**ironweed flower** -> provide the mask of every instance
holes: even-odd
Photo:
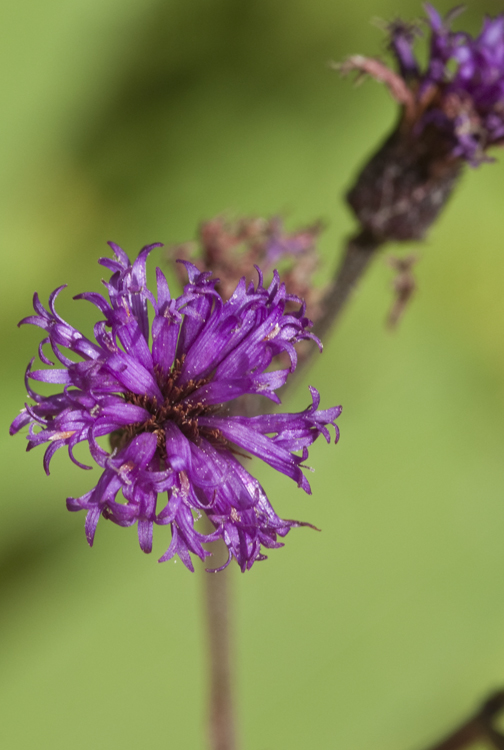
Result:
[[[160,562],[177,555],[193,571],[190,552],[203,559],[210,554],[201,544],[223,538],[231,558],[235,558],[243,571],[266,557],[260,548],[275,548],[292,527],[310,525],[277,517],[261,485],[235,458],[242,451],[257,456],[309,493],[311,488],[302,470],[311,444],[321,434],[330,442],[328,425],[335,426],[341,407],[319,410],[319,393],[311,387],[312,404],[300,413],[263,415],[250,418],[233,415],[223,405],[244,394],[258,394],[280,403],[276,392],[296,366],[295,342],[314,337],[301,300],[289,295],[275,272],[271,284],[265,288],[260,270],[257,286],[241,279],[230,299],[224,302],[215,289],[217,280],[184,261],[189,279],[181,296],[172,299],[164,273],[156,268],[157,298],[146,284],[146,259],[156,244],[144,247],[133,264],[121,248],[110,242],[116,258],[99,260],[113,274],[105,284],[110,302],[97,292],[76,295],[93,303],[105,318],[95,324],[93,342],[58,316],[54,303],[63,286],[51,293],[47,311],[34,294],[35,314],[20,321],[41,327],[46,335],[38,349],[42,363],[54,366],[42,348],[48,343],[62,367],[32,370],[33,359],[26,371],[26,389],[34,404],[26,404],[11,426],[11,435],[29,424],[28,450],[45,443],[44,467],[48,474],[50,459],[59,448],[67,446],[70,458],[81,468],[90,469],[72,454],[77,443],[87,441],[92,458],[104,470],[96,486],[82,497],[66,499],[69,511],[86,510],[86,538],[92,546],[100,515],[125,528],[137,523],[140,548],[146,553],[152,550],[153,525],[171,525],[172,542]],[[30,387],[31,380],[64,386],[62,392],[44,398]],[[215,530],[206,535],[195,529],[195,520],[205,512]],[[283,352],[290,356],[290,368],[268,370],[275,356]],[[98,445],[98,437],[110,435],[111,452]],[[288,301],[301,305],[294,313],[285,310]],[[149,326],[148,305],[155,314]],[[68,358],[68,352],[78,355],[81,361]],[[158,494],[165,496],[158,509]]]
[[[353,56],[339,68],[345,73],[355,70],[362,74],[368,74],[387,85],[394,98],[401,104],[399,123],[392,134],[364,168],[347,198],[364,228],[378,238],[394,240],[420,239],[446,203],[465,163],[475,166],[489,159],[485,151],[491,146],[504,144],[504,16],[485,18],[481,33],[475,39],[468,33],[451,31],[451,23],[463,8],[455,8],[443,19],[433,6],[426,4],[427,22],[430,29],[430,43],[427,65],[423,71],[414,53],[415,40],[421,33],[419,26],[398,20],[386,25],[389,41],[388,45],[397,63],[398,73],[394,72],[377,59]]]

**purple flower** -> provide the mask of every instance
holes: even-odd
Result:
[[[104,470],[96,486],[82,497],[66,499],[69,511],[86,510],[86,538],[92,546],[100,515],[123,527],[137,523],[140,547],[145,553],[152,550],[153,525],[171,525],[172,542],[160,562],[177,555],[193,571],[190,552],[203,559],[210,554],[201,544],[222,538],[243,572],[265,556],[260,548],[276,548],[292,527],[310,525],[277,517],[261,486],[235,457],[245,452],[257,456],[310,493],[310,486],[302,471],[311,444],[321,434],[330,442],[327,425],[335,425],[341,407],[319,410],[319,393],[311,387],[312,404],[300,413],[247,417],[230,414],[229,402],[246,394],[262,395],[279,404],[276,392],[296,366],[295,342],[310,338],[321,344],[308,330],[311,323],[304,315],[304,304],[295,312],[286,312],[286,303],[302,301],[288,294],[275,271],[270,287],[264,287],[261,272],[257,286],[242,279],[226,303],[215,290],[217,280],[185,261],[189,281],[180,297],[172,298],[164,274],[156,268],[157,299],[146,285],[146,259],[155,245],[144,247],[133,264],[121,248],[110,242],[116,258],[99,260],[113,275],[105,283],[110,302],[98,293],[84,293],[75,298],[91,301],[105,318],[94,325],[94,343],[62,319],[55,310],[55,301],[63,286],[51,294],[47,311],[34,295],[35,314],[20,321],[42,327],[46,335],[39,347],[39,356],[44,365],[54,365],[42,349],[47,343],[62,367],[32,371],[33,359],[26,371],[26,389],[34,404],[26,404],[11,426],[11,435],[29,424],[28,449],[46,443],[44,466],[47,474],[53,453],[66,444],[71,460],[83,469],[90,469],[75,458],[73,451],[78,442],[87,441],[92,458]],[[30,387],[31,380],[64,386],[62,392],[44,398]],[[195,521],[205,512],[215,530],[207,535],[195,530]],[[275,355],[285,352],[290,358],[289,369],[270,370]],[[97,437],[110,435],[111,453],[99,445]],[[148,302],[155,314],[149,326]],[[81,358],[78,362],[68,357],[64,349]]]
[[[346,197],[368,238],[375,242],[421,240],[448,201],[466,163],[475,166],[489,159],[485,151],[491,146],[504,144],[504,16],[485,19],[480,35],[474,38],[468,33],[451,31],[451,23],[462,8],[456,8],[443,19],[431,5],[425,4],[431,34],[428,59],[423,70],[414,52],[415,42],[422,30],[416,25],[397,20],[385,25],[389,39],[388,46],[396,60],[399,70],[395,72],[378,59],[355,55],[337,67],[343,74],[356,71],[359,77],[367,74],[384,83],[401,107],[399,119],[393,131],[365,165]]]
[[[339,67],[344,73],[355,70],[372,76],[387,85],[395,99],[404,107],[400,125],[404,135],[410,130],[415,137],[440,153],[444,148],[432,132],[437,131],[446,142],[447,151],[453,158],[463,160],[474,166],[489,160],[484,153],[489,146],[504,144],[504,16],[485,18],[481,33],[474,39],[469,33],[451,31],[452,20],[464,9],[459,5],[443,19],[433,6],[425,4],[430,35],[428,60],[423,72],[414,51],[415,39],[422,34],[420,26],[397,20],[385,25],[390,39],[388,45],[398,64],[398,74],[392,71],[378,59],[354,55]]]
[[[504,16],[485,18],[480,35],[474,38],[468,33],[450,31],[451,21],[462,11],[461,7],[456,8],[443,19],[433,6],[425,4],[431,34],[429,60],[423,73],[413,51],[415,34],[411,28],[400,22],[393,22],[389,27],[391,49],[396,57],[401,75],[406,80],[413,95],[417,131],[432,124],[445,134],[452,144],[452,154],[465,160],[474,166],[485,160],[484,152],[489,146],[502,144],[504,137]]]

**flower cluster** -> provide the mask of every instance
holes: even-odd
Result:
[[[296,364],[295,342],[314,337],[302,305],[294,312],[286,312],[286,303],[302,302],[287,293],[276,272],[266,288],[260,270],[257,286],[242,279],[225,303],[215,289],[217,280],[184,261],[189,279],[181,296],[172,299],[164,274],[156,268],[157,296],[146,287],[146,259],[155,245],[144,247],[133,264],[121,248],[110,242],[116,258],[99,260],[113,275],[105,284],[110,301],[96,292],[76,296],[94,303],[104,318],[94,325],[94,342],[63,320],[55,310],[55,301],[63,286],[51,294],[47,311],[34,294],[35,314],[20,321],[41,327],[46,335],[39,347],[39,357],[48,369],[32,370],[33,359],[26,372],[26,389],[34,404],[26,404],[11,426],[11,435],[29,424],[28,450],[45,443],[44,467],[48,474],[51,457],[64,445],[75,464],[88,470],[73,454],[76,444],[87,440],[92,458],[104,470],[96,486],[82,497],[66,499],[69,511],[86,510],[85,532],[92,546],[100,515],[125,528],[137,523],[140,548],[150,553],[154,524],[171,526],[171,543],[160,562],[177,555],[192,570],[191,552],[202,559],[210,554],[201,544],[223,538],[229,552],[228,562],[234,557],[243,571],[266,557],[261,549],[283,546],[277,537],[284,537],[292,527],[309,525],[277,517],[261,485],[235,457],[243,452],[257,456],[309,493],[311,488],[302,470],[310,446],[321,433],[329,442],[328,424],[335,426],[341,407],[319,410],[319,393],[311,387],[312,404],[302,412],[244,417],[232,413],[228,403],[245,394],[262,395],[279,404],[275,391],[284,384]],[[61,392],[44,398],[31,388],[31,380],[64,386]],[[290,356],[290,368],[271,370],[272,359],[284,351]],[[195,529],[195,520],[205,513],[215,529],[207,535]],[[55,367],[42,348],[48,344],[62,367]],[[112,451],[105,450],[97,440],[108,434]],[[148,306],[153,307],[153,321],[149,325]],[[81,358],[77,362],[67,356],[70,352]]]

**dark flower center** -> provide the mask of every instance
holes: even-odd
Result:
[[[144,422],[134,423],[110,434],[111,448],[120,450],[130,443],[133,438],[142,433],[149,432],[156,434],[160,458],[164,460],[166,456],[165,424],[169,421],[174,422],[185,436],[197,445],[201,444],[201,438],[205,438],[216,447],[227,448],[228,442],[218,429],[199,425],[198,417],[216,412],[220,407],[206,405],[201,402],[186,400],[190,395],[210,381],[211,377],[188,381],[181,385],[177,385],[185,357],[176,360],[168,377],[156,371],[157,381],[164,398],[162,404],[155,398],[130,392],[123,394],[125,402],[140,406],[148,411],[152,417]]]

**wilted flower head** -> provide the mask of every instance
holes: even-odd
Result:
[[[301,297],[305,302],[308,316],[314,323],[321,314],[320,303],[325,289],[315,287],[311,278],[318,267],[319,259],[316,243],[323,226],[320,222],[289,232],[284,228],[282,219],[277,215],[270,218],[254,217],[244,217],[234,220],[221,215],[200,223],[197,242],[187,242],[169,249],[170,259],[181,258],[192,261],[200,271],[208,271],[218,276],[217,290],[225,301],[233,294],[238,280],[244,275],[249,283],[255,273],[254,268],[257,264],[265,274],[282,265],[279,278],[284,282],[289,293]],[[184,267],[179,267],[179,278],[183,284]],[[293,307],[290,302],[286,308]]]
[[[379,60],[355,55],[341,66],[342,72],[359,71],[385,83],[402,108],[398,126],[383,146],[366,166],[348,197],[351,205],[363,225],[377,236],[387,239],[412,239],[421,237],[442,208],[451,192],[464,162],[474,166],[491,159],[485,154],[489,146],[504,144],[504,16],[485,19],[481,33],[474,39],[469,33],[451,31],[451,23],[463,8],[457,7],[443,19],[433,6],[426,4],[427,21],[430,31],[429,59],[424,70],[420,65],[414,51],[415,41],[423,33],[419,25],[396,20],[385,26],[389,39],[389,47],[397,62],[399,72],[394,72]],[[372,191],[379,196],[373,200]]]
[[[285,312],[286,303],[295,301],[274,273],[272,284],[265,288],[260,271],[257,286],[241,280],[226,303],[215,290],[216,280],[185,261],[189,281],[180,297],[172,298],[164,274],[156,268],[157,296],[146,285],[146,259],[155,245],[144,247],[133,264],[121,248],[110,242],[116,258],[99,261],[113,273],[106,286],[110,302],[97,292],[77,295],[93,303],[105,318],[95,324],[93,342],[58,316],[54,303],[63,286],[51,294],[47,311],[34,294],[35,314],[20,321],[41,327],[47,334],[39,346],[39,357],[50,369],[32,370],[33,359],[26,372],[26,389],[34,404],[26,404],[11,426],[11,435],[29,424],[28,450],[46,443],[44,466],[48,474],[50,459],[60,447],[67,446],[70,457],[80,468],[89,469],[72,454],[77,443],[87,441],[92,458],[104,470],[96,486],[80,498],[67,498],[69,511],[87,511],[85,529],[88,542],[92,546],[100,515],[123,527],[137,523],[140,547],[150,553],[154,524],[171,526],[172,542],[160,562],[177,555],[192,570],[191,552],[203,559],[209,554],[201,544],[222,538],[243,571],[265,557],[260,547],[275,548],[292,527],[306,524],[277,517],[261,485],[235,458],[245,450],[288,476],[309,494],[310,488],[302,470],[309,446],[321,434],[329,441],[328,424],[334,425],[341,407],[319,410],[319,392],[311,387],[312,404],[300,413],[243,417],[230,414],[224,405],[244,394],[262,395],[278,403],[276,392],[296,365],[295,342],[312,337],[302,303],[296,312]],[[64,386],[61,392],[44,398],[30,387],[31,380]],[[195,529],[195,519],[205,512],[216,530],[206,536]],[[287,351],[291,364],[287,369],[269,370],[274,356]],[[55,368],[42,349],[48,343],[62,367]],[[105,450],[96,439],[110,435],[111,451]],[[67,357],[66,350],[81,358],[79,362]],[[149,325],[148,303],[155,313]]]

